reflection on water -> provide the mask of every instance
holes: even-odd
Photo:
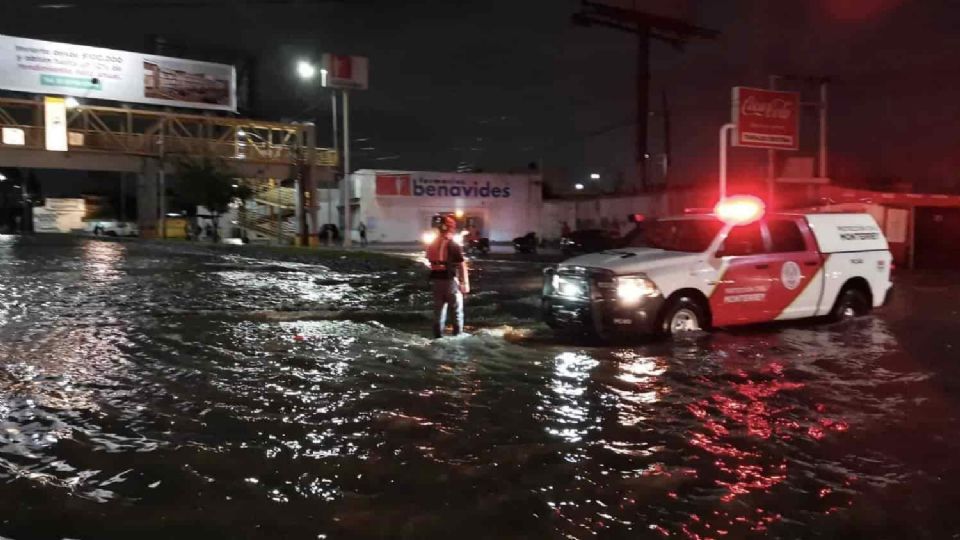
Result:
[[[841,327],[810,325],[719,333],[676,342],[602,348],[561,344],[530,318],[510,328],[479,328],[473,336],[430,341],[426,323],[388,317],[427,302],[418,285],[402,282],[403,274],[337,273],[323,266],[203,252],[173,255],[156,246],[93,241],[24,242],[0,239],[0,391],[0,500],[24,501],[0,519],[0,536],[15,538],[108,538],[193,536],[276,537],[645,537],[738,538],[756,535],[840,537],[878,531],[861,509],[934,476],[889,437],[890,430],[907,428],[918,411],[948,408],[928,369],[904,354],[887,323],[875,317]],[[508,287],[511,280],[526,280],[527,268],[490,265],[482,277]],[[494,314],[507,299],[480,297],[470,307]],[[367,318],[316,315],[351,310],[373,313]],[[955,415],[944,414],[935,431],[955,428]],[[933,429],[910,432],[930,445]]]
[[[547,428],[547,432],[568,442],[575,443],[581,440],[587,434],[589,411],[585,397],[591,370],[600,363],[586,355],[563,351],[554,358],[554,377],[551,382],[552,395],[546,399],[543,408],[552,422],[552,426]],[[572,455],[568,460],[576,460]]]

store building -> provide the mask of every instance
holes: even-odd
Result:
[[[370,242],[396,243],[417,241],[430,226],[432,216],[439,212],[458,212],[466,224],[474,225],[493,242],[506,242],[530,232],[539,232],[542,204],[542,180],[538,174],[499,174],[410,171],[359,170],[351,175],[353,198],[351,228],[355,232],[362,221],[366,226]]]

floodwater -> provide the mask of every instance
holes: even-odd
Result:
[[[599,347],[555,337],[536,321],[540,265],[524,260],[480,262],[468,308],[471,336],[432,341],[420,269],[376,261],[273,259],[260,252],[62,237],[21,238],[0,236],[0,537],[13,539],[254,538],[738,538],[939,538],[960,536],[960,441],[960,323],[960,286],[948,276],[906,276],[893,305],[874,316],[839,326],[805,323],[715,332],[692,339]]]

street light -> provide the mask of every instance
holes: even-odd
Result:
[[[2,173],[0,173],[0,182],[7,180],[7,177]]]
[[[299,76],[303,79],[312,79],[316,73],[316,69],[314,65],[304,60],[300,60],[297,64],[297,72]]]
[[[592,173],[591,172],[590,177],[592,180],[599,180],[600,178],[600,174],[598,173]]]
[[[574,187],[575,187],[576,190],[580,191],[584,189],[584,184],[580,183],[576,183]]]

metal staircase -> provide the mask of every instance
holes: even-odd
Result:
[[[249,233],[255,233],[260,236],[280,244],[289,244],[293,242],[296,235],[296,226],[292,219],[295,213],[296,203],[296,190],[292,188],[279,186],[272,183],[258,182],[251,180],[243,180],[252,190],[251,200],[258,204],[255,208],[250,208],[245,205],[238,210],[238,225]]]
[[[253,194],[252,199],[260,204],[292,210],[296,208],[296,192],[293,188],[283,187],[273,187],[261,184],[258,186],[253,186]]]

